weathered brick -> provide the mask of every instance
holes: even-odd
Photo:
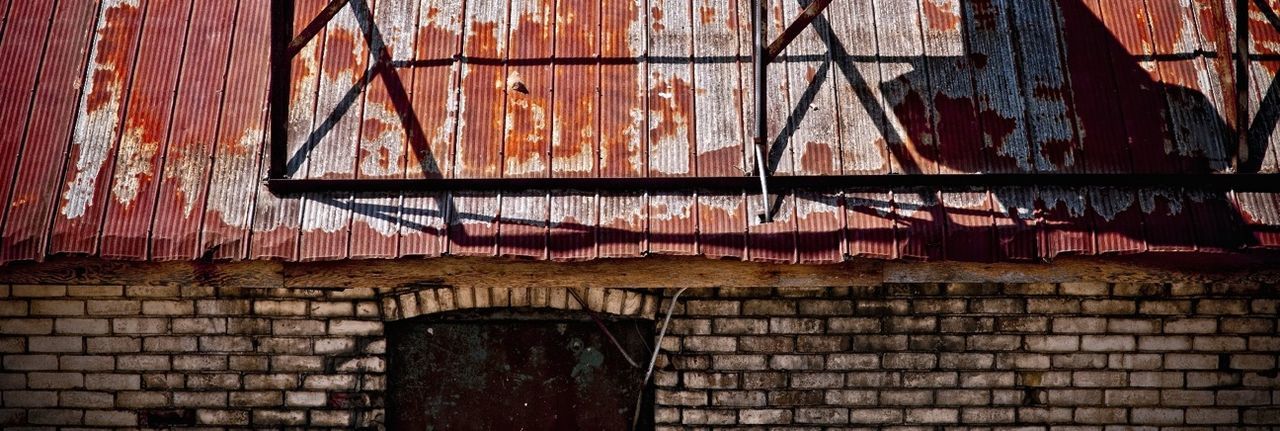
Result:
[[[235,352],[250,351],[254,350],[254,345],[250,337],[240,336],[202,336],[198,338],[200,350],[206,352]]]
[[[738,348],[740,352],[755,353],[787,353],[795,351],[795,343],[794,338],[787,336],[745,336],[738,339]]]
[[[125,391],[116,393],[116,404],[117,408],[134,409],[166,407],[170,404],[166,393],[161,392],[141,391]]]
[[[1080,344],[1083,351],[1132,351],[1136,349],[1137,344],[1136,337],[1124,335],[1083,335]]]
[[[990,404],[992,402],[990,392],[985,390],[961,389],[944,389],[936,391],[936,404],[939,406],[978,406]]]
[[[76,372],[33,372],[28,374],[27,379],[29,388],[34,389],[61,389],[84,388],[84,374]]]
[[[1080,349],[1080,338],[1077,336],[1026,336],[1024,339],[1027,349],[1033,351],[1056,352],[1065,352],[1076,351]]]
[[[711,362],[716,370],[732,371],[733,370],[762,370],[768,368],[766,356],[762,355],[716,355],[711,358]]]
[[[1138,307],[1139,314],[1146,315],[1185,315],[1191,313],[1191,302],[1183,300],[1147,300],[1139,302]]]
[[[60,365],[59,368],[65,371],[96,371],[111,370],[115,368],[115,358],[110,356],[98,355],[64,355],[59,358]]]
[[[58,400],[56,391],[42,391],[21,390],[17,391],[8,391],[4,392],[5,407],[12,408],[43,408],[56,407]]]
[[[1099,282],[1073,282],[1071,283],[1061,283],[1059,292],[1064,295],[1093,296],[1102,296],[1108,294],[1108,284]]]
[[[829,389],[840,388],[844,386],[844,374],[836,372],[811,372],[807,373],[793,373],[790,375],[791,387],[798,389]]]
[[[15,297],[59,297],[67,295],[67,287],[64,285],[11,285],[11,295]]]
[[[125,295],[135,297],[176,297],[180,295],[180,290],[179,286],[173,285],[159,285],[155,286],[125,286]]]
[[[40,336],[28,338],[28,346],[29,350],[34,353],[43,353],[47,352],[58,353],[78,353],[84,351],[84,346],[83,337],[77,336]]]
[[[714,410],[692,409],[683,410],[680,422],[686,425],[731,425],[736,423],[737,417],[736,412],[732,410]]]
[[[116,318],[112,320],[113,332],[118,335],[151,334],[159,334],[168,332],[168,326],[169,320],[164,318]]]
[[[306,316],[308,309],[308,302],[299,300],[255,300],[253,303],[253,310],[254,314],[264,316]]]
[[[28,418],[31,424],[38,425],[80,425],[83,420],[84,410],[58,409],[36,409],[28,411]]]
[[[828,356],[826,362],[826,368],[830,370],[850,370],[873,369],[879,368],[880,362],[879,355],[867,353],[869,354],[833,354]]]
[[[796,350],[803,353],[826,352],[839,352],[848,350],[849,344],[849,338],[844,336],[818,336],[802,335],[797,337],[796,346]]]
[[[240,388],[241,380],[240,375],[235,373],[203,373],[199,374],[192,374],[187,376],[186,387],[194,390],[217,389],[223,389],[232,390]]]
[[[316,356],[279,355],[271,358],[271,369],[276,372],[289,371],[320,371],[324,369],[323,358]],[[373,368],[366,371],[376,371]],[[356,368],[361,368],[357,365]],[[358,371],[354,369],[351,371]]]
[[[771,333],[782,334],[815,334],[823,332],[823,320],[815,318],[788,318],[774,317],[769,320],[769,329]]]
[[[89,315],[112,316],[121,316],[136,315],[141,313],[141,302],[133,300],[93,300],[87,302],[87,311]]]
[[[797,313],[797,308],[796,301],[788,300],[764,300],[752,299],[743,302],[741,314],[746,315],[763,315],[768,316],[791,315]]]
[[[57,357],[53,355],[5,355],[1,364],[3,364],[3,369],[7,371],[51,370],[57,369],[58,365]]]
[[[310,407],[318,407],[326,405],[327,401],[327,397],[325,392],[309,391],[290,391],[285,393],[285,406]]]
[[[279,391],[240,391],[229,393],[229,405],[233,407],[271,407],[283,405],[283,392]]]
[[[29,314],[29,305],[27,300],[17,300],[7,299],[0,302],[0,316],[11,316],[15,317],[26,316]]]
[[[884,390],[879,393],[879,406],[923,406],[935,404],[933,391],[927,390]]]
[[[908,409],[906,412],[905,422],[911,424],[942,424],[957,423],[959,419],[959,410],[950,408],[928,408],[924,409]]]
[[[933,354],[919,353],[888,353],[883,356],[883,367],[889,369],[930,369],[935,367],[937,363],[937,356]]]
[[[1219,352],[1240,351],[1246,349],[1246,339],[1242,337],[1232,336],[1196,336],[1192,338],[1193,350],[1213,352]]]
[[[791,422],[792,418],[792,411],[783,409],[745,409],[739,411],[739,423],[746,425],[777,424],[783,424]]]
[[[59,393],[59,406],[64,407],[95,409],[108,409],[114,407],[114,396],[110,393],[106,392],[86,391],[63,391]]]
[[[211,318],[204,317],[200,318],[175,318],[171,320],[172,332],[176,334],[219,334],[228,333],[228,319],[224,318]]]
[[[170,370],[170,357],[161,355],[123,355],[117,357],[117,368],[121,370],[138,370],[143,371]]]
[[[775,407],[808,406],[813,406],[822,405],[824,401],[824,390],[815,389],[809,390],[775,390],[767,392],[767,405]]]
[[[103,285],[76,285],[72,286],[67,286],[67,292],[68,296],[79,297],[115,297],[122,296],[124,292],[123,286]]]
[[[190,315],[195,313],[194,301],[184,300],[148,300],[142,302],[142,312],[146,315]]]
[[[659,389],[655,391],[655,402],[661,405],[684,406],[703,406],[708,405],[708,395],[705,391],[671,390]]]
[[[809,315],[848,315],[853,313],[853,305],[852,301],[846,300],[838,300],[824,299],[822,300],[801,300],[798,304],[800,314]]]
[[[84,418],[85,425],[94,426],[132,427],[138,425],[137,413],[125,411],[86,411]]]
[[[227,357],[222,355],[210,354],[201,354],[199,355],[175,355],[173,358],[173,369],[177,370],[192,371],[218,371],[227,369]]]
[[[140,352],[142,343],[141,339],[132,337],[88,337],[86,340],[87,353],[119,353]]]
[[[714,320],[714,331],[719,334],[735,335],[756,334],[763,334],[768,333],[769,323],[767,319],[760,318],[756,319],[744,318],[722,318]]]
[[[819,370],[824,368],[824,357],[816,355],[776,355],[769,358],[769,366],[772,369],[785,370]]]
[[[203,315],[216,315],[220,316],[241,315],[245,315],[249,314],[252,308],[250,300],[230,299],[204,299],[195,301],[195,305],[196,313]]]
[[[1125,406],[1129,407],[1136,406],[1155,406],[1159,404],[1159,391],[1155,390],[1112,389],[1105,391],[1104,396],[1106,406]]]
[[[909,338],[904,335],[896,335],[892,336],[882,335],[856,335],[851,337],[851,349],[855,351],[896,351],[907,350]]]
[[[143,350],[149,352],[190,352],[197,351],[198,348],[197,337],[192,337],[159,336],[161,337],[147,337],[143,339]]]
[[[683,345],[686,350],[694,352],[732,352],[737,350],[737,338],[724,336],[690,336],[684,338]]]
[[[1243,299],[1202,299],[1196,305],[1196,312],[1201,314],[1222,315],[1233,315],[1246,314],[1248,310],[1248,301]],[[1188,422],[1191,422],[1192,417],[1188,416]]]
[[[252,423],[254,426],[273,425],[293,426],[304,425],[306,418],[305,411],[299,410],[254,410],[252,413]]]
[[[356,320],[337,319],[329,321],[329,335],[381,335],[383,330],[382,322]]]
[[[903,419],[903,410],[876,408],[874,409],[850,409],[850,422],[856,424],[889,424],[900,423]]]
[[[694,389],[736,389],[738,386],[738,374],[731,373],[685,372],[683,376],[684,383],[687,388]]]
[[[741,305],[741,301],[725,300],[688,300],[685,305],[686,314],[694,316],[738,316]]]
[[[1234,408],[1193,408],[1187,410],[1185,415],[1187,424],[1192,425],[1200,425],[1219,424],[1226,425],[1239,423],[1239,410]]]
[[[53,319],[0,319],[0,334],[11,335],[36,335],[51,334],[53,330]]]
[[[1132,410],[1131,419],[1134,423],[1144,424],[1153,426],[1160,425],[1178,425],[1183,423],[1185,411],[1181,409],[1163,408],[1136,408]]]
[[[794,422],[800,424],[843,424],[848,423],[849,410],[845,408],[822,407],[816,408],[797,408],[794,413]]]
[[[141,379],[139,375],[133,374],[85,374],[85,388],[92,390],[106,390],[110,391],[129,390],[137,390],[141,388]]]
[[[203,425],[249,426],[249,412],[242,410],[197,409],[195,415],[197,423]]]
[[[827,328],[829,333],[840,333],[869,334],[880,333],[881,324],[880,319],[860,317],[834,317],[827,320]]]

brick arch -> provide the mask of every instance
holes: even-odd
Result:
[[[580,310],[584,308],[569,291],[575,291],[590,311],[613,315],[654,319],[661,297],[660,292],[646,289],[586,288],[573,289],[563,288],[477,288],[447,287],[420,287],[401,289],[381,294],[381,314],[386,322],[463,309],[527,308],[542,309]]]

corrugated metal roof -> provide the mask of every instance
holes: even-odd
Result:
[[[781,196],[775,223],[760,224],[753,215],[763,211],[752,192],[697,192],[698,176],[749,175],[751,107],[749,1],[353,0],[294,57],[288,167],[295,178],[690,177],[690,193],[600,193],[589,190],[386,194],[313,193],[298,197],[272,195],[264,186],[270,1],[91,0],[59,2],[8,2],[0,40],[0,156],[0,195],[10,199],[3,212],[0,262],[41,259],[52,254],[87,254],[119,259],[265,259],[316,260],[468,255],[570,260],[668,254],[817,264],[857,257],[978,261],[1041,260],[1065,253],[1098,254],[1156,251],[1221,251],[1280,246],[1280,195],[1263,193],[1216,193],[1175,189],[1012,187],[943,192],[918,188],[873,191],[807,190]],[[837,0],[770,68],[772,156],[778,175],[1057,172],[1203,172],[1225,169],[1228,160],[1223,81],[1214,66],[1215,43],[1225,35],[1206,11],[1211,0]],[[1254,138],[1263,172],[1280,172],[1273,82],[1280,64],[1280,31],[1252,3]],[[804,2],[771,0],[771,32],[778,33]],[[329,2],[297,0],[296,33]]]

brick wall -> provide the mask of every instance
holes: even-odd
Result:
[[[122,427],[184,425],[267,428],[287,426],[354,428],[378,423],[384,369],[381,308],[372,289],[318,290],[96,286],[0,286],[0,405],[0,427],[27,425],[35,427]]]
[[[1271,429],[1280,422],[1280,380],[1277,376],[1277,354],[1280,350],[1274,288],[1252,284],[1220,285],[1115,285],[1092,283],[1053,285],[908,285],[845,289],[744,289],[689,292],[672,323],[671,335],[662,344],[671,352],[656,375],[657,422],[666,429],[712,428],[809,429],[857,427],[893,427],[897,429],[1036,429],[1048,425],[1078,425],[1070,430],[1127,430],[1126,425],[1151,426],[1143,429]]]
[[[1266,429],[1280,423],[1276,294],[1273,286],[1251,284],[1211,285],[1111,285],[1107,284],[983,285],[965,284],[816,289],[730,289],[689,291],[679,300],[656,375],[656,418],[660,428],[822,429],[890,426],[905,430],[995,429],[1073,424],[1077,430],[1129,429],[1107,425],[1148,425],[1165,429]],[[203,428],[353,428],[380,425],[384,369],[382,321],[469,307],[576,307],[566,294],[548,289],[430,289],[413,291],[240,289],[232,287],[0,286],[0,427],[163,427],[167,424],[194,424]],[[602,312],[662,317],[667,305],[631,291],[591,291],[583,300]]]

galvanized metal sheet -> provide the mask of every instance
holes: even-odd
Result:
[[[148,232],[152,226],[158,188],[161,179],[154,174],[161,170],[160,161],[170,141],[170,120],[174,105],[173,95],[178,87],[179,74],[182,70],[184,45],[190,45],[194,51],[199,48],[199,41],[187,44],[188,19],[192,12],[192,2],[186,1],[152,0],[147,7],[133,83],[128,95],[128,106],[110,190],[112,199],[107,200],[106,215],[102,229],[101,255],[105,257],[140,260],[148,257]],[[228,22],[217,22],[217,28],[225,28]],[[195,34],[210,29],[203,25]]]
[[[69,140],[73,133],[86,65],[86,53],[90,50],[94,39],[99,6],[98,2],[66,2],[58,5],[51,22],[46,51],[66,54],[45,57],[42,63],[31,112],[26,121],[26,142],[23,146],[23,155],[18,165],[4,228],[4,246],[0,254],[0,261],[42,259],[46,252],[51,217],[58,204],[63,168],[68,164],[67,153]],[[56,165],[57,171],[50,170]]]
[[[188,65],[180,79],[173,122],[173,132],[165,152],[163,169],[158,169],[159,190],[151,244],[153,258],[163,260],[192,259],[204,253],[199,249],[201,223],[211,177],[210,163],[221,134],[217,116],[210,114],[222,111],[224,94],[231,83],[226,80],[229,54],[233,37],[232,29],[227,26],[236,22],[236,4],[197,2],[192,13],[191,32],[182,64]]]
[[[126,106],[126,100],[133,74],[145,3],[141,0],[106,0],[102,5],[84,83],[69,150],[66,155],[68,162],[53,223],[49,249],[54,253],[92,254],[98,251],[98,231],[101,226]]]
[[[226,87],[221,114],[219,138],[215,147],[204,213],[201,243],[198,253],[216,259],[241,259],[247,256],[255,195],[265,192],[258,183],[244,180],[258,177],[259,165],[266,144],[267,77],[259,71],[269,68],[270,15],[267,0],[241,0],[236,19],[236,37],[232,45],[227,80],[238,84]]]

